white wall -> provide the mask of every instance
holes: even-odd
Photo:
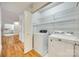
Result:
[[[3,24],[8,23],[12,24],[13,23],[16,21],[18,21],[18,15],[17,15],[14,13],[10,11],[3,9],[2,10],[2,16]]]
[[[61,31],[70,32],[74,32],[76,36],[79,36],[79,29],[78,24],[79,26],[79,20],[78,22],[79,18],[79,7],[75,5],[78,3],[70,2],[72,3],[68,2],[70,3],[63,3],[57,6],[52,8],[51,6],[51,8],[46,10],[42,12],[38,11],[37,12],[33,14],[32,18],[34,19],[32,19],[34,26],[34,32],[39,32],[40,29],[47,29],[48,31],[48,32],[52,33],[54,31]],[[37,24],[36,22],[37,20]],[[35,16],[36,15],[38,16]]]
[[[1,8],[0,10],[0,55],[1,53],[2,46],[1,41]]]
[[[31,50],[32,48],[32,16],[31,12],[27,11],[24,12],[25,18],[24,16],[25,20],[24,18],[24,24],[25,30],[24,28],[25,34],[24,47],[25,48],[24,51],[27,52]]]
[[[32,15],[31,12],[28,11],[24,11],[24,13],[22,15],[20,15],[20,26],[22,26],[20,27],[20,36],[21,36],[23,42],[24,41],[24,51],[25,53],[31,50],[32,49]],[[22,36],[21,35],[22,35]]]
[[[24,32],[25,34],[24,29],[24,14],[20,14],[19,17],[19,38],[24,44],[24,38],[25,40],[24,36]]]

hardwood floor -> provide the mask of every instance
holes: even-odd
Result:
[[[24,54],[24,45],[19,39],[19,35],[16,35],[12,36],[3,36],[2,39],[2,52],[1,56],[4,57],[40,57],[41,55],[34,50],[32,50]]]
[[[11,57],[15,56],[19,57],[20,56],[24,56],[24,44],[19,40],[19,36],[17,35],[13,35],[15,36],[3,36],[2,39],[2,56],[7,57]]]
[[[32,50],[24,54],[24,56],[29,57],[41,57],[41,55],[37,52],[34,50]]]

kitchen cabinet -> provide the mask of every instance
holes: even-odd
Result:
[[[48,53],[49,57],[72,57],[74,54],[73,47],[74,49],[73,42],[70,42],[63,39],[63,40],[55,38],[51,38],[53,39],[49,39],[48,46]]]

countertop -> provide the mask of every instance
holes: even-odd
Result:
[[[64,34],[52,34],[48,37],[51,38],[53,37],[56,38],[62,39],[65,40],[63,39],[75,41],[79,41],[79,38],[76,37],[72,35]]]

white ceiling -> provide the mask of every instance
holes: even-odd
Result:
[[[3,2],[2,4],[1,2],[1,7],[2,5],[3,9],[13,12],[17,14],[27,9],[29,9],[29,7],[30,7],[32,3],[30,2]]]
[[[39,3],[35,2],[0,2],[0,6],[2,10],[2,18],[3,24],[6,23],[13,23],[15,21],[19,21],[18,17],[20,14],[21,13],[22,13],[26,10],[33,11],[33,8],[32,10],[33,6],[35,6],[34,9],[38,9],[37,8],[42,6],[43,5],[47,3],[48,2],[37,2]]]
[[[30,10],[30,8],[32,4],[32,2],[2,2],[1,1],[0,6],[2,9],[2,18],[3,22],[8,23],[13,23],[14,21],[18,21],[18,15],[24,11],[25,10]]]

